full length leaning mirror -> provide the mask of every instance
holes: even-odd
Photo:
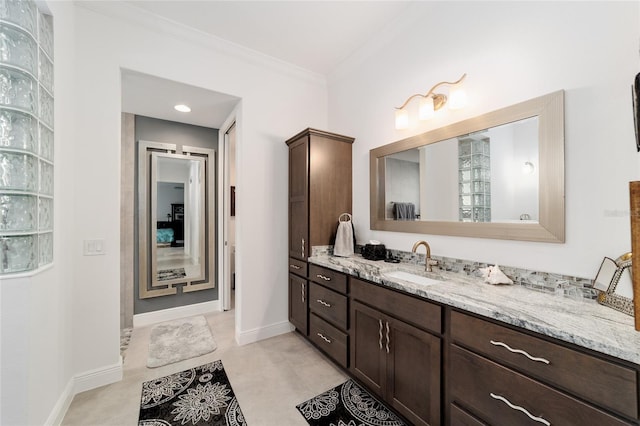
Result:
[[[371,229],[389,231],[562,243],[565,237],[564,188],[564,91],[559,91],[370,150],[370,217]]]
[[[181,288],[182,293],[213,288],[215,283],[213,243],[214,239],[213,202],[213,184],[215,152],[210,149],[182,146],[180,153],[176,145],[144,141],[140,141],[138,149],[139,197],[139,287],[140,299],[175,294]]]

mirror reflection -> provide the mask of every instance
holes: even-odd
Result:
[[[458,136],[434,143],[384,156],[385,194],[385,220],[416,220],[474,222],[538,222],[538,216],[538,137],[538,116],[525,119]]]
[[[153,285],[164,285],[177,280],[196,280],[204,277],[204,264],[202,258],[203,251],[201,234],[204,228],[204,182],[203,178],[204,166],[203,159],[196,157],[191,158],[181,155],[153,152],[152,157],[152,177],[156,177],[152,186],[152,203],[151,210],[154,214],[152,221],[154,227],[155,243],[152,247],[152,258],[155,259]]]
[[[558,91],[372,149],[370,153],[370,226],[372,230],[533,241],[564,242],[565,235],[564,210],[564,91]]]

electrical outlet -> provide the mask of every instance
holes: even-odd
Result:
[[[88,256],[105,255],[106,251],[105,246],[105,239],[98,239],[96,240],[84,240],[83,245],[83,255]]]

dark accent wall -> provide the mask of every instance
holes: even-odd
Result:
[[[208,128],[141,116],[135,116],[135,127],[136,154],[139,140],[200,147],[214,149],[217,155],[219,129]],[[138,246],[138,241],[136,237],[134,251],[137,255],[134,270],[134,314],[138,314],[210,301],[218,299],[218,292],[217,273],[213,273],[211,278],[216,283],[215,288],[187,293],[183,293],[180,285],[177,294],[144,299],[139,299],[138,264],[137,260]],[[217,194],[214,198],[214,209],[213,226],[217,226]],[[137,166],[136,168],[135,212],[138,210]],[[217,246],[218,231],[216,227],[215,240],[209,243],[214,250]],[[136,219],[135,224],[135,236],[138,232]],[[215,264],[216,272],[218,268],[216,256]],[[214,169],[214,183],[217,170]]]

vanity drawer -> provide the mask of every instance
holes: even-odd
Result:
[[[450,420],[448,424],[454,426],[486,426],[488,425],[455,404],[451,404],[450,409]]]
[[[572,349],[502,326],[452,310],[451,315],[451,333],[452,341],[461,346],[467,347],[494,360],[561,388],[594,403],[635,419],[638,414],[638,387],[636,371]],[[512,352],[506,346],[514,350],[523,351],[535,359],[531,359],[521,352]]]
[[[347,331],[347,316],[348,308],[347,297],[336,292],[321,286],[315,283],[311,283],[309,290],[309,306],[310,310],[329,322],[342,329]]]
[[[414,325],[425,330],[428,330],[439,334],[442,333],[442,310],[440,306],[424,300],[397,292],[393,290],[389,289],[350,277],[351,295],[354,300],[358,300],[364,303],[382,311],[396,318]]]
[[[450,350],[450,363],[449,370],[451,402],[470,409],[475,412],[492,425],[506,425],[510,426],[521,425],[574,425],[578,426],[589,425],[607,426],[612,425],[625,425],[629,424],[585,403],[516,372],[452,344]],[[522,410],[539,419],[532,419]]]
[[[307,267],[308,267],[306,262],[293,258],[289,258],[289,272],[295,274],[299,276],[306,277],[307,275]]]
[[[309,279],[322,285],[333,289],[344,294],[348,293],[347,288],[347,278],[345,274],[312,264],[309,267]]]
[[[311,341],[344,368],[348,367],[347,361],[348,357],[348,335],[328,323],[311,312],[310,316],[309,337]]]

